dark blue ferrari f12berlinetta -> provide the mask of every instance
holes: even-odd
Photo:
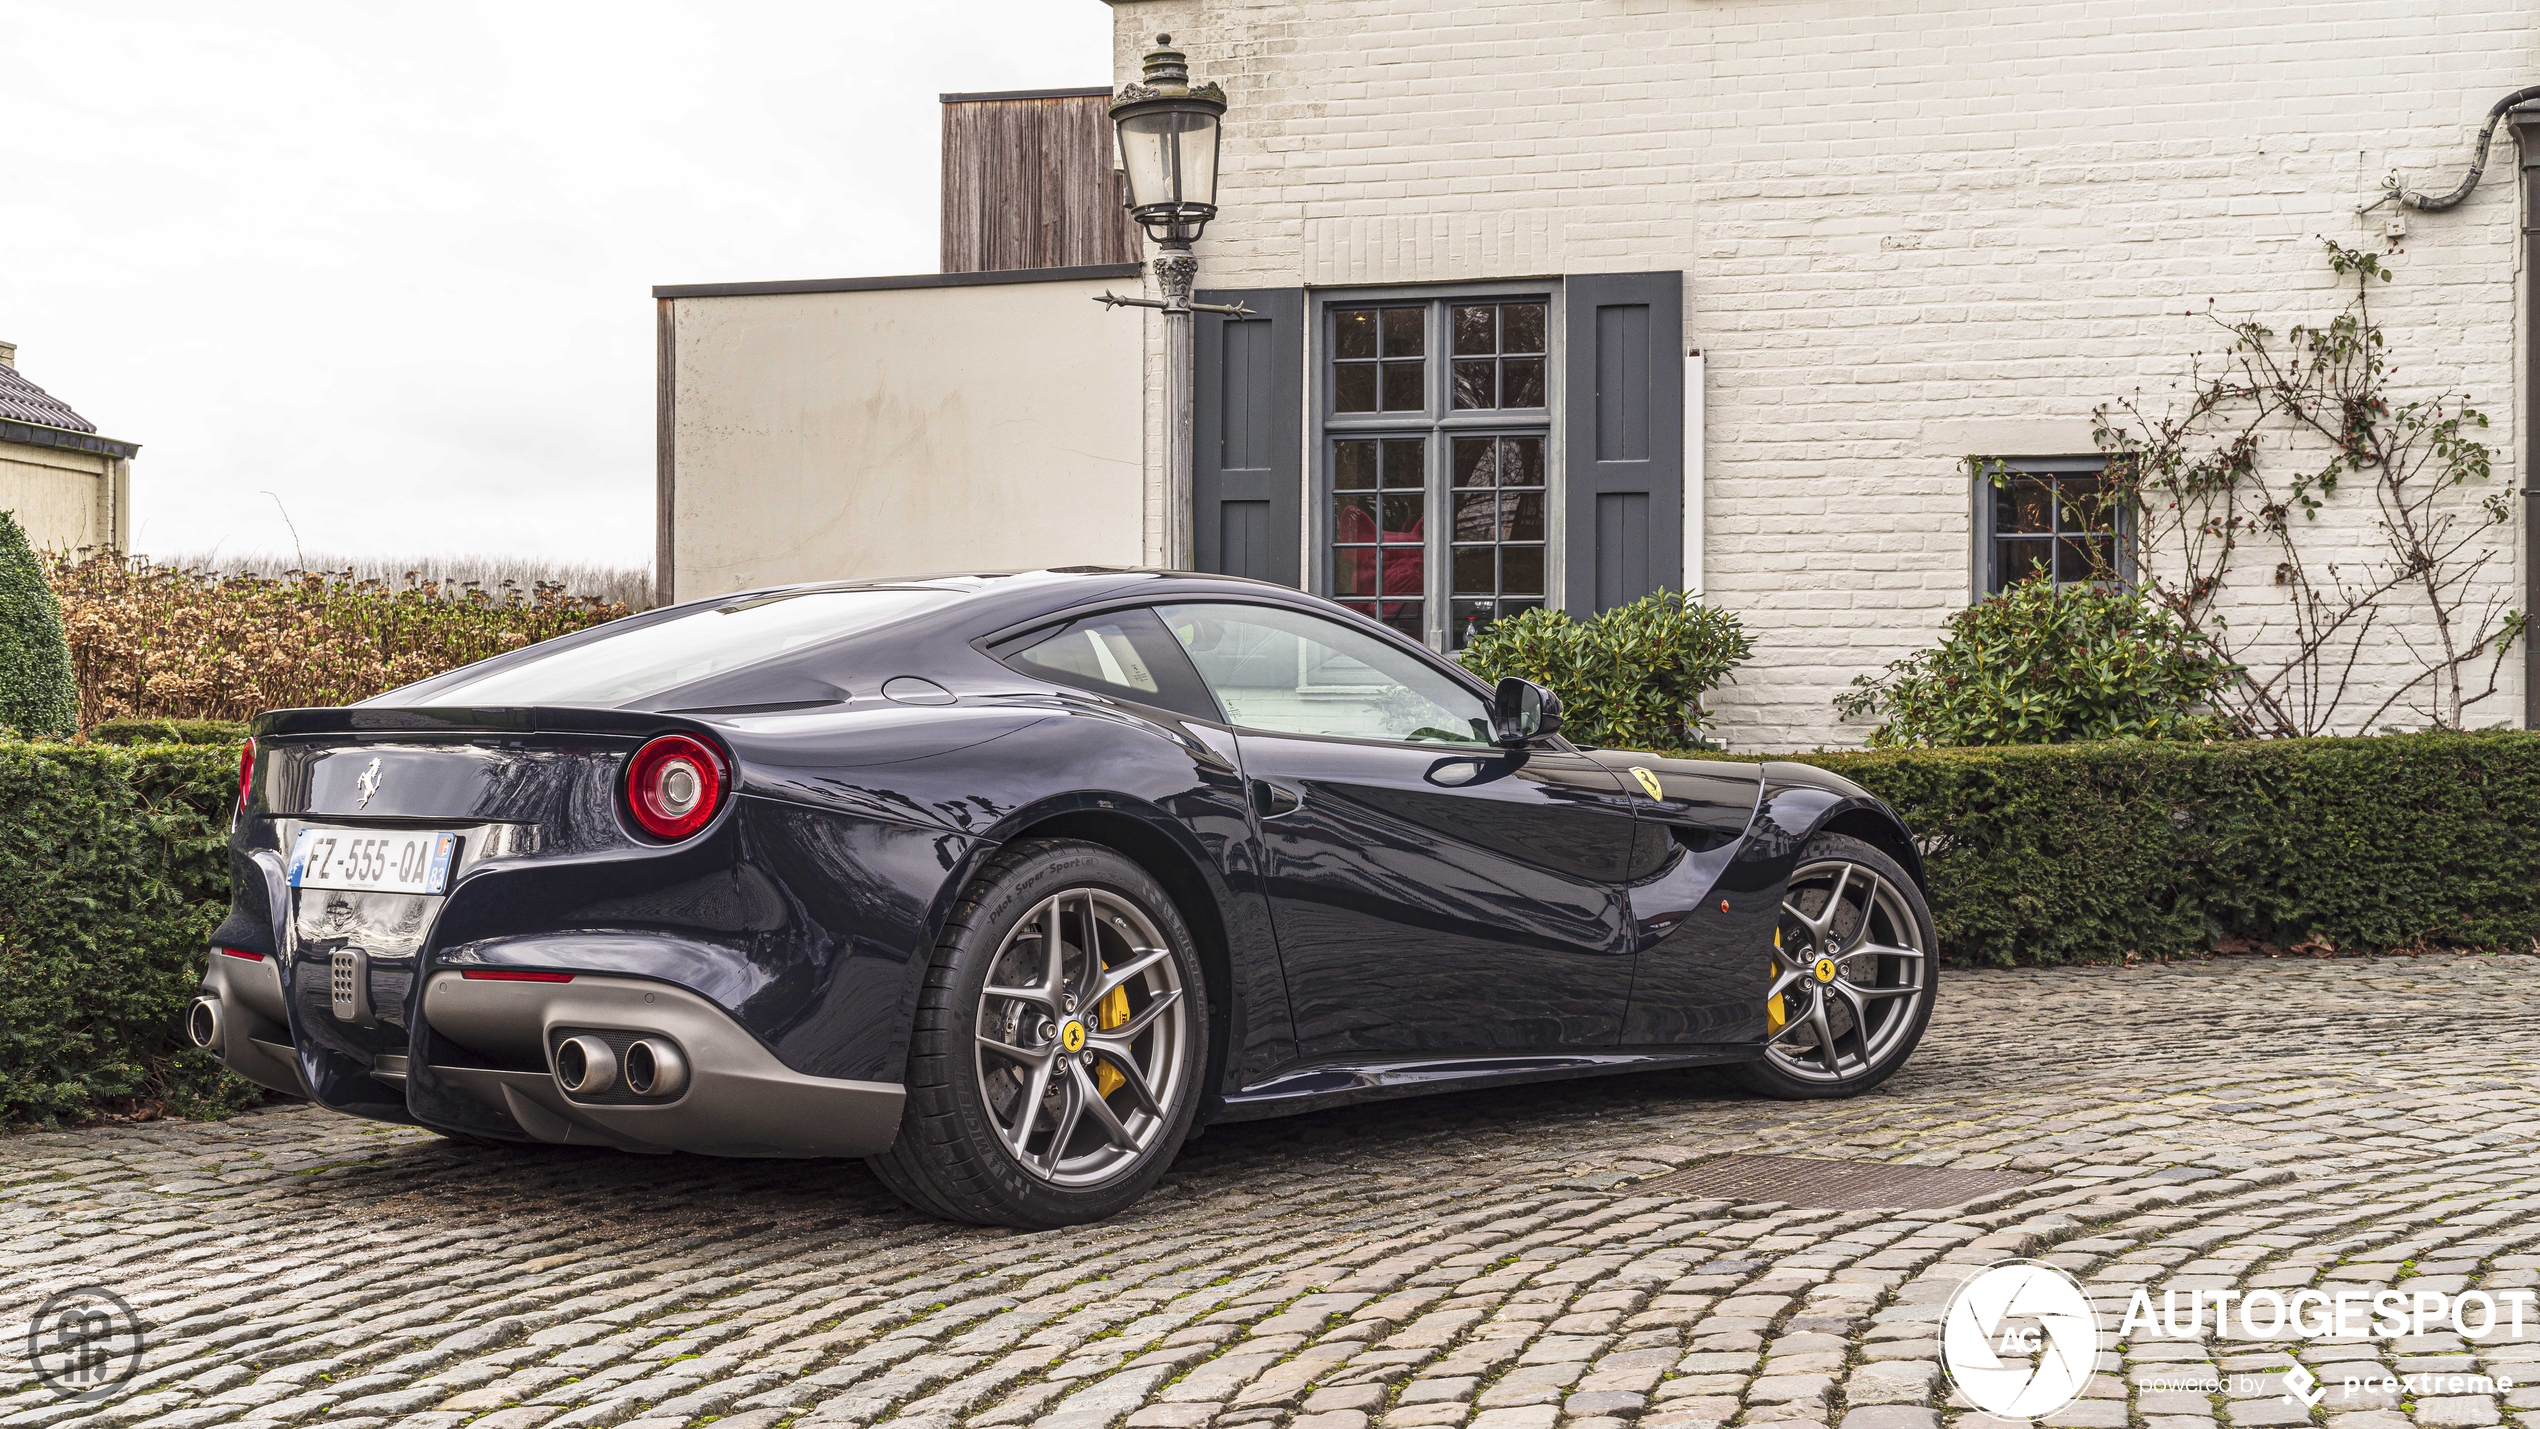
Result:
[[[1331,602],[1251,581],[1146,571],[1080,569],[785,587],[669,607],[481,663],[348,707],[265,714],[242,762],[231,913],[218,930],[189,1033],[236,1072],[336,1110],[475,1139],[749,1156],[862,1157],[912,1206],[955,1219],[1036,1228],[1103,1218],[1139,1198],[1198,1127],[1387,1096],[1716,1061],[1776,1097],[1843,1096],[1878,1084],[1911,1054],[1934,1005],[1934,939],[1916,846],[1893,812],[1844,780],[1798,764],[1691,761],[1571,746],[1550,693],[1516,678],[1488,688],[1451,661]]]

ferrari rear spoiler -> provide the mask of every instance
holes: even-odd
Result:
[[[574,707],[475,707],[453,706],[398,708],[352,706],[277,710],[260,714],[250,726],[256,737],[340,733],[363,734],[465,732],[564,733],[638,736],[660,732],[667,727],[691,727],[695,721],[658,712],[610,708]]]

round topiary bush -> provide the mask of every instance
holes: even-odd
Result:
[[[60,608],[45,571],[13,513],[0,511],[0,724],[20,738],[69,738],[78,732],[78,710],[76,689]]]

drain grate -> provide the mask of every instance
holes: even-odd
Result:
[[[2042,1178],[2033,1174],[1732,1154],[1619,1188],[1622,1194],[1633,1196],[1661,1195],[1753,1201],[1778,1201],[1813,1209],[1940,1209],[1959,1205],[1985,1195],[2023,1187]]]

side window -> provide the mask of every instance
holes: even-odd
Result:
[[[1150,610],[1140,609],[1104,613],[1073,622],[1053,632],[1039,632],[998,648],[998,657],[1015,670],[1055,683],[1215,721],[1222,717],[1214,702],[1194,676],[1183,653]]]
[[[1485,701],[1448,676],[1372,635],[1314,615],[1262,606],[1194,604],[1158,607],[1158,612],[1234,725],[1279,733],[1473,745],[1490,744],[1490,729]]]

